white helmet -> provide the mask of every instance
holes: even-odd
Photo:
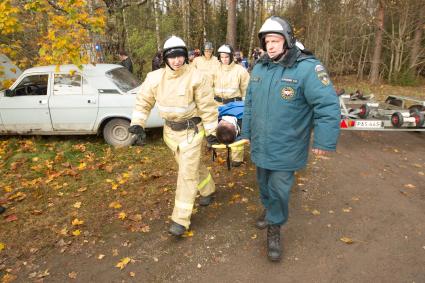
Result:
[[[184,56],[187,60],[188,58],[188,53],[186,45],[184,41],[179,37],[173,35],[165,41],[163,48],[163,57],[164,61],[167,57]]]
[[[285,20],[279,17],[273,16],[266,20],[260,29],[258,36],[263,49],[266,50],[265,41],[264,39],[266,34],[274,33],[282,35],[285,39],[285,44],[286,48],[290,49],[294,47],[296,41],[293,32],[291,25]]]
[[[218,58],[221,63],[220,53],[224,53],[229,54],[230,58],[230,60],[229,64],[231,64],[233,62],[234,52],[233,48],[228,44],[223,44],[222,47],[221,45],[217,51],[218,55]]]

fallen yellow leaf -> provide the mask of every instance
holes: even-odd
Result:
[[[118,218],[122,220],[126,219],[127,216],[125,212],[121,212],[118,214]]]
[[[106,179],[105,181],[108,183],[112,183],[114,181],[111,179]]]
[[[118,202],[114,201],[110,203],[109,206],[111,208],[118,209],[122,207],[122,205]]]
[[[82,164],[81,162],[77,168],[79,169],[77,170],[84,170],[86,167],[87,166],[86,163],[82,162]]]
[[[185,231],[185,233],[181,236],[184,237],[193,237],[194,233],[193,230],[188,230],[190,231]]]
[[[82,220],[78,220],[80,219],[76,218],[72,221],[72,225],[75,226],[81,225],[85,222]]]
[[[76,279],[77,275],[77,273],[73,271],[69,273],[68,276],[68,277],[72,279]]]
[[[234,187],[235,184],[233,182],[229,182],[228,185],[229,189],[230,188]]]
[[[405,184],[404,187],[409,189],[413,189],[417,187],[416,186],[412,184]]]
[[[81,233],[81,231],[79,230],[75,230],[71,233],[75,236],[79,236]]]
[[[73,205],[74,208],[80,208],[82,203],[80,202],[75,202]]]
[[[9,283],[14,281],[18,278],[16,277],[18,276],[11,274],[8,273],[4,275],[1,280],[2,283]]]
[[[339,239],[341,240],[341,241],[347,244],[351,244],[355,242],[350,238],[346,237],[343,237]]]
[[[120,268],[121,270],[125,268],[128,263],[130,262],[131,258],[127,257],[123,258],[116,264],[116,267]]]
[[[320,215],[320,211],[319,211],[315,209],[311,211],[312,214],[316,216]]]
[[[133,272],[131,272],[129,273],[131,277],[135,277],[136,274]]]
[[[64,236],[68,234],[68,230],[66,227],[62,229],[59,231],[59,234],[64,235]]]
[[[100,260],[104,258],[106,256],[103,254],[99,254],[97,258]]]
[[[0,251],[1,251],[5,248],[5,244],[1,242],[0,243]]]

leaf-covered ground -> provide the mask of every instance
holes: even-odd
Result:
[[[420,207],[424,204],[425,162],[423,157],[425,142],[424,135],[403,133],[343,133],[338,153],[322,159],[312,159],[307,170],[299,172],[291,203],[291,219],[284,231],[288,253],[279,269],[266,263],[264,247],[264,233],[252,228],[252,220],[261,209],[258,200],[254,167],[249,161],[241,167],[228,172],[225,166],[223,153],[214,164],[208,152],[202,158],[212,171],[218,190],[216,202],[209,208],[196,207],[193,219],[193,228],[182,241],[176,241],[166,233],[173,205],[177,168],[170,152],[162,141],[161,130],[152,130],[146,146],[115,149],[105,144],[100,137],[73,136],[55,137],[0,137],[0,203],[8,209],[0,218],[0,282],[63,282],[67,280],[79,282],[211,281],[215,282],[260,280],[262,272],[271,280],[274,274],[284,275],[286,268],[290,271],[287,283],[301,274],[304,282],[314,280],[314,274],[301,272],[316,262],[315,272],[330,272],[330,277],[318,276],[325,281],[356,281],[356,274],[367,281],[381,277],[368,275],[372,270],[357,262],[367,262],[361,255],[367,255],[374,261],[381,260],[381,275],[385,275],[389,268],[406,260],[405,272],[395,278],[418,282],[425,279],[410,263],[425,256],[425,242],[419,241],[425,232],[423,224],[413,228],[414,223],[425,223]],[[425,97],[425,87],[401,88],[386,85],[368,88],[366,83],[343,79],[336,81],[337,86],[353,91],[359,89],[367,93],[372,92],[377,96],[391,94]],[[396,262],[386,259],[387,251],[398,252]],[[252,261],[258,265],[258,273],[251,272]],[[375,248],[379,254],[370,254]],[[329,265],[336,264],[338,271]],[[347,261],[348,255],[354,262]],[[315,233],[321,236],[315,239]]]

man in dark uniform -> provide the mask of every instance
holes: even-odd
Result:
[[[272,261],[280,261],[282,254],[282,250],[280,242],[280,234],[281,226],[288,220],[288,206],[290,191],[294,181],[294,172],[307,164],[311,133],[314,129],[314,138],[311,151],[318,156],[336,150],[336,145],[339,134],[340,112],[338,99],[325,67],[312,54],[296,43],[292,28],[288,22],[278,17],[271,17],[265,21],[258,34],[262,48],[267,51],[257,62],[252,71],[246,96],[242,126],[242,138],[250,141],[251,147],[251,158],[257,168],[257,181],[260,188],[260,198],[265,210],[256,223],[257,228],[267,228],[267,240],[268,258]]]

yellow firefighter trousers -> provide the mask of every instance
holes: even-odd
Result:
[[[241,146],[233,147],[231,149],[231,161],[238,162],[243,162],[244,156],[244,145],[239,145]],[[224,105],[223,103],[215,101],[218,106]]]
[[[178,175],[174,209],[171,217],[172,221],[184,226],[188,229],[190,224],[190,219],[198,190],[201,196],[207,196],[215,192],[215,184],[211,175],[205,165],[201,163],[202,142],[205,135],[204,129],[198,125],[198,134],[192,129],[181,131],[174,131],[167,126],[164,126],[164,140],[168,147],[171,149],[178,164]]]

